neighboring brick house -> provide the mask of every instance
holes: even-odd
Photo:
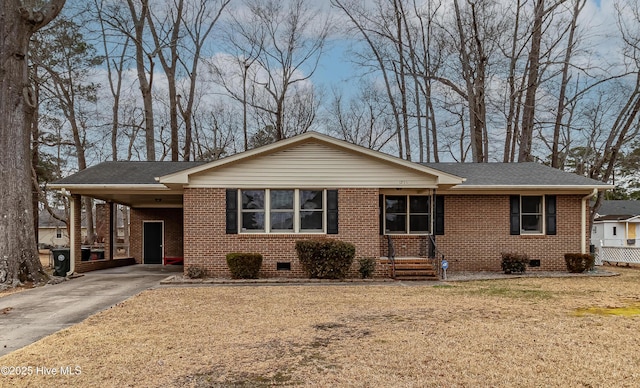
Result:
[[[131,253],[137,263],[161,263],[163,257],[182,257],[186,266],[201,266],[212,277],[230,277],[224,256],[230,252],[256,252],[264,255],[261,277],[304,277],[293,246],[297,240],[322,236],[351,242],[356,245],[356,257],[377,257],[384,264],[391,240],[396,259],[429,257],[435,252],[446,255],[450,271],[500,271],[501,252],[526,252],[531,258],[532,270],[564,270],[564,252],[587,252],[589,199],[598,191],[612,188],[603,183],[534,163],[465,163],[421,164],[410,162],[317,133],[311,132],[212,162],[105,162],[59,181],[52,186],[73,195],[73,214],[79,214],[80,195],[131,206]],[[89,270],[119,264],[107,254],[106,263],[80,269]],[[378,266],[377,276],[387,276],[386,267]],[[74,251],[77,269],[79,244]]]

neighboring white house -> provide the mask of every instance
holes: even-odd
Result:
[[[636,247],[640,248],[640,211],[640,201],[632,200],[610,200],[603,202],[596,214],[592,228],[591,239],[591,243],[597,247],[603,246],[610,247]]]
[[[47,211],[40,211],[39,215],[38,234],[38,244],[40,248],[63,247],[68,247],[70,242],[67,226],[64,222],[57,218],[65,219],[68,217],[63,209],[53,209],[58,218],[53,216]],[[118,212],[118,224],[117,239],[124,239],[124,220],[121,212]],[[81,233],[82,241],[84,241],[87,235],[86,218],[83,211],[82,217],[82,221]]]
[[[38,243],[40,247],[45,248],[53,247],[68,246],[69,242],[69,237],[66,224],[62,221],[58,220],[46,211],[40,211],[39,216],[38,239]],[[66,218],[66,216],[63,210],[56,210],[55,212],[59,217]],[[86,236],[86,230],[83,226],[83,231]]]

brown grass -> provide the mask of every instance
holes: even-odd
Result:
[[[0,359],[0,365],[58,368],[79,366],[82,374],[71,376],[34,376],[0,378],[0,385],[29,386],[205,387],[214,386],[254,387],[279,385],[380,387],[385,386],[421,387],[426,386],[466,387],[477,386],[636,386],[640,380],[640,316],[633,314],[614,315],[597,313],[602,309],[634,307],[640,303],[640,269],[620,269],[621,277],[593,278],[519,279],[454,283],[444,286],[363,285],[263,286],[222,286],[202,288],[168,288],[146,291],[127,301]],[[593,313],[584,312],[594,306]]]

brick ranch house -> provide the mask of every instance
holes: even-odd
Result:
[[[211,162],[105,162],[58,181],[50,186],[72,196],[72,271],[82,272],[132,263],[159,264],[166,258],[183,258],[185,271],[189,266],[202,266],[210,277],[230,277],[224,256],[231,252],[257,252],[264,256],[260,277],[305,277],[294,249],[296,240],[320,237],[344,240],[356,245],[356,257],[379,257],[376,276],[389,276],[389,251],[391,242],[396,264],[407,258],[425,260],[431,257],[446,258],[450,271],[501,271],[501,252],[516,252],[529,254],[531,270],[565,270],[564,252],[588,252],[588,201],[600,190],[611,189],[610,185],[534,163],[455,163],[421,164],[410,162],[313,132],[298,136]],[[106,202],[100,209],[112,221],[114,202],[130,206],[130,259],[113,260],[113,237],[107,238],[105,260],[88,262],[80,260],[80,196],[89,196]],[[354,262],[352,275],[357,277],[357,266]]]

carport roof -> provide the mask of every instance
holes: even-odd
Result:
[[[164,161],[160,162],[138,161],[107,161],[78,172],[70,176],[54,182],[50,185],[53,187],[61,187],[77,185],[133,185],[150,184],[157,185],[158,183],[155,178],[202,165],[207,162],[172,162]]]

